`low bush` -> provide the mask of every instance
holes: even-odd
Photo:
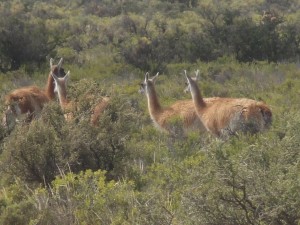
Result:
[[[117,177],[122,170],[121,162],[127,151],[125,143],[129,138],[131,132],[135,132],[138,122],[138,118],[136,113],[131,106],[129,101],[122,99],[122,97],[112,96],[108,106],[99,120],[98,126],[92,126],[90,122],[90,118],[92,106],[98,103],[96,99],[100,99],[99,93],[92,94],[96,90],[94,82],[87,85],[86,81],[82,81],[77,84],[76,92],[70,92],[70,100],[73,96],[77,104],[77,110],[74,111],[74,120],[69,123],[65,121],[60,106],[56,103],[50,103],[44,108],[41,117],[28,124],[19,124],[11,134],[6,137],[2,157],[2,171],[21,178],[25,181],[43,183],[49,184],[59,172],[60,170],[77,172],[88,169],[96,170],[100,169],[108,171],[110,175],[115,174]],[[89,96],[90,101],[87,101],[87,96]],[[81,97],[76,99],[76,95]]]

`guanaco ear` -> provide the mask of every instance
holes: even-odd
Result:
[[[190,83],[191,78],[192,79],[187,73],[185,69],[184,72],[186,78],[188,82],[187,84],[189,85]]]
[[[157,72],[157,74],[151,78],[153,82],[155,82],[159,74],[159,72]]]
[[[198,68],[195,72],[195,79],[196,81],[200,79],[199,73],[199,69]]]
[[[65,75],[63,79],[67,82],[69,80],[70,76],[70,71],[68,71],[66,75]]]
[[[52,69],[53,63],[53,58],[50,58],[50,69]]]
[[[186,70],[184,70],[184,74],[187,79],[190,77],[188,76]]]
[[[146,72],[145,77],[145,81],[146,83],[149,79],[149,72]]]
[[[61,58],[57,65],[57,66],[60,70],[61,65],[62,67],[63,58]]]
[[[185,82],[186,86],[184,90],[184,93],[189,93],[190,91],[190,83],[189,79],[191,79],[187,74],[186,70],[184,70],[184,74],[187,80],[187,82]]]

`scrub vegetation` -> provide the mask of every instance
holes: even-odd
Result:
[[[0,224],[6,225],[107,224],[163,224],[186,225],[203,224],[216,225],[223,224],[300,225],[300,149],[300,5],[298,0],[257,0],[245,1],[231,0],[225,1],[203,0],[93,0],[89,1],[49,0],[2,0],[0,4],[0,73],[1,115],[6,111],[5,96],[12,90],[32,84],[44,89],[49,73],[49,61],[52,57],[57,63],[62,57],[64,70],[71,72],[67,87],[67,98],[77,106],[72,108],[72,120],[67,120],[57,98],[45,104],[38,117],[29,122],[21,116],[12,130],[0,124]],[[138,93],[147,71],[150,75],[160,74],[155,83],[157,95],[162,106],[167,107],[179,100],[191,100],[191,93],[184,93],[186,80],[184,70],[192,77],[198,69],[200,78],[197,82],[203,97],[219,97],[248,98],[264,102],[271,108],[273,116],[271,127],[267,130],[253,135],[240,133],[225,140],[216,137],[203,130],[171,135],[156,128],[149,115],[146,95]],[[109,103],[99,118],[97,125],[92,125],[90,119],[92,110],[105,96],[109,96]],[[180,130],[180,117],[170,122]]]

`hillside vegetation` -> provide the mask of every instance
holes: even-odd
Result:
[[[67,97],[77,103],[73,121],[67,123],[57,100],[45,105],[40,116],[29,124],[21,121],[10,131],[0,124],[0,224],[6,225],[85,224],[179,224],[183,225],[202,224],[217,225],[221,224],[300,225],[300,62],[300,4],[298,0],[255,0],[247,1],[229,0],[225,1],[203,0],[94,0],[87,1],[53,0],[42,1],[24,0],[2,0],[0,4],[0,74],[1,112],[5,111],[4,96],[14,89],[32,84],[44,88],[49,71],[49,60],[64,57],[63,69],[72,71]],[[184,94],[185,83],[184,70],[193,75],[196,69],[200,70],[199,86],[203,96],[247,98],[264,101],[272,108],[273,122],[271,128],[265,132],[254,135],[240,134],[223,141],[205,132],[193,132],[174,138],[158,131],[153,125],[148,112],[146,96],[137,93],[147,71],[152,75],[161,72],[155,86],[161,103],[165,107],[178,100],[191,98],[190,94]],[[99,126],[91,126],[89,120],[90,113],[98,98],[109,94],[111,102],[99,121]],[[86,96],[95,96],[93,101]]]

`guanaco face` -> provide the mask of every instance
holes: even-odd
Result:
[[[191,77],[191,80],[192,78],[195,82],[199,80],[199,70],[196,70],[195,73],[195,77]],[[184,89],[184,93],[190,93],[191,92],[189,83],[188,82],[184,83],[186,84],[186,88]],[[186,74],[186,70],[184,70],[185,76]]]
[[[51,74],[55,82],[55,87],[54,92],[57,92],[60,104],[62,107],[62,108],[66,107],[66,105],[70,102],[67,99],[67,84],[69,79],[70,73],[70,71],[68,71],[66,75],[63,77],[59,77],[52,73]]]
[[[162,107],[159,101],[155,88],[155,82],[159,74],[158,72],[155,76],[150,78],[149,73],[146,73],[144,81],[140,85],[139,92],[146,94],[148,103],[148,110],[151,118],[156,128],[167,133],[172,134],[177,133],[177,128],[181,129],[185,132],[188,130],[204,130],[203,125],[197,117],[192,100],[184,100],[178,101],[168,107]],[[173,126],[174,122],[179,122],[177,126]]]
[[[264,130],[270,127],[272,120],[272,113],[269,107],[265,103],[256,101],[251,99],[243,98],[216,98],[215,101],[209,102],[204,101],[197,83],[196,79],[191,77],[187,75],[185,70],[185,74],[188,84],[188,88],[185,90],[190,90],[193,102],[198,116],[208,131],[218,136],[225,136],[237,134],[238,132],[251,133],[256,133]],[[196,72],[197,75],[200,72]]]
[[[155,92],[155,87],[154,89],[155,82],[159,74],[159,71],[155,76],[154,75],[151,79],[149,74],[148,71],[145,75],[145,80],[140,85],[139,93],[144,94],[148,95],[147,96],[151,95],[151,93]]]
[[[50,58],[50,71],[48,77],[48,79],[45,90],[47,95],[50,100],[54,100],[55,98],[55,91],[54,93],[55,84],[54,80],[52,76],[52,73],[56,75],[58,77],[64,77],[66,74],[63,68],[62,69],[63,58],[61,58],[57,64],[53,64],[53,58]]]
[[[66,75],[63,77],[58,77],[53,73],[51,73],[52,76],[55,82],[55,87],[54,91],[57,92],[59,101],[61,107],[64,112],[64,116],[67,122],[73,120],[74,115],[73,114],[74,109],[75,111],[74,103],[68,100],[67,97],[67,84],[69,79],[70,73],[70,71],[68,71]]]

